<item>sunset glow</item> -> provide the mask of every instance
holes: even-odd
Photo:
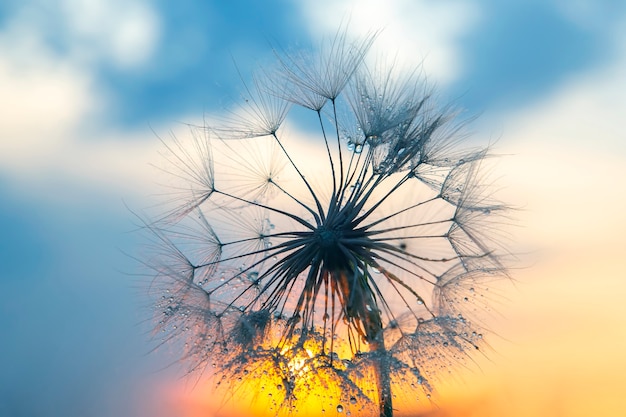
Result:
[[[485,330],[479,351],[468,345],[471,357],[439,371],[429,399],[416,378],[392,383],[394,417],[626,417],[626,134],[626,2],[618,0],[487,1],[483,0],[386,0],[217,1],[157,2],[145,0],[0,0],[0,368],[0,416],[86,417],[292,417],[286,392],[295,394],[299,415],[309,417],[370,417],[376,414],[376,373],[363,359],[350,377],[355,386],[343,385],[329,367],[331,346],[337,366],[369,347],[355,331],[357,346],[346,343],[343,320],[337,340],[326,336],[327,344],[299,346],[288,337],[275,349],[243,349],[252,360],[218,372],[220,355],[205,355],[190,366],[180,354],[211,337],[194,326],[176,328],[194,336],[173,345],[167,333],[151,329],[168,306],[154,316],[149,294],[154,278],[141,261],[147,246],[135,233],[144,226],[140,220],[163,208],[163,188],[181,185],[166,177],[162,141],[189,135],[188,125],[199,126],[242,116],[231,108],[248,94],[242,84],[256,68],[266,72],[279,54],[314,49],[320,40],[332,38],[342,26],[350,39],[378,34],[366,62],[373,69],[378,58],[392,60],[395,69],[423,75],[437,103],[460,109],[470,147],[489,144],[495,157],[484,160],[496,198],[513,208],[497,227],[518,259],[500,285],[489,287],[490,310],[480,317]],[[284,125],[285,144],[314,188],[328,188],[326,152],[312,120],[299,116]],[[281,153],[271,138],[237,145],[221,144],[218,167],[237,167]],[[247,188],[259,178],[233,170],[226,182],[242,181]],[[428,222],[438,216],[443,205],[435,205],[417,221]],[[325,327],[321,302],[312,310],[319,329]],[[296,172],[277,177],[285,184],[299,182]],[[269,158],[271,172],[279,171],[286,161]],[[233,230],[228,212],[215,223]],[[276,206],[285,207],[292,198],[279,195]],[[396,201],[402,205],[414,197],[410,190]],[[291,220],[277,219],[275,229],[287,228]],[[391,306],[402,306],[402,297],[389,297]],[[370,403],[354,394],[360,390],[369,395]],[[433,301],[419,289],[425,303]]]
[[[606,247],[590,252],[580,249],[519,273],[516,287],[508,293],[513,305],[503,309],[502,317],[493,320],[498,336],[491,344],[494,350],[469,369],[458,369],[438,387],[438,394],[431,403],[416,409],[419,414],[405,413],[401,416],[448,417],[502,417],[552,416],[585,417],[590,415],[619,416],[626,412],[626,406],[623,400],[623,388],[626,384],[626,363],[623,359],[626,343],[626,335],[623,331],[626,308],[623,303],[621,276],[626,264],[617,265],[614,260],[619,254],[613,249]],[[258,386],[250,385],[242,389],[248,399],[256,398],[251,408],[234,398],[216,401],[216,392],[209,386],[190,387],[186,383],[173,387],[169,395],[182,417],[275,416],[269,394],[281,395],[274,387],[281,382],[267,379],[260,382],[266,394],[254,396]],[[598,275],[614,290],[611,296],[598,297],[598,289],[589,288],[589,276]],[[314,400],[306,405],[310,416],[318,416],[321,405]],[[587,260],[583,263],[571,263],[573,252]],[[337,411],[325,406],[327,416],[342,416]],[[567,298],[568,304],[554,302],[555,297]],[[318,396],[328,391],[322,387],[316,387]]]

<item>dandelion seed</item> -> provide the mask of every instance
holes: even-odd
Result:
[[[461,150],[454,111],[438,109],[432,95],[415,74],[400,80],[382,67],[367,68],[362,60],[374,37],[350,44],[341,32],[318,58],[279,55],[280,73],[265,71],[270,80],[255,79],[246,110],[232,126],[201,126],[192,131],[192,153],[177,139],[167,147],[168,159],[181,170],[177,177],[189,183],[174,190],[174,205],[160,221],[148,225],[157,249],[146,263],[156,271],[152,290],[159,292],[156,329],[170,344],[181,338],[182,357],[193,373],[208,369],[221,386],[244,386],[266,392],[278,414],[307,410],[308,398],[318,396],[319,411],[335,408],[338,413],[392,417],[398,397],[411,388],[411,399],[427,404],[441,369],[463,361],[472,351],[484,346],[479,316],[488,306],[489,297],[481,298],[492,281],[506,275],[503,259],[505,252],[495,231],[504,206],[492,200],[480,172],[487,150]],[[319,126],[318,150],[301,154],[299,144],[280,129],[292,104],[308,110]]]

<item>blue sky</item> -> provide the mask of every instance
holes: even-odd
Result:
[[[626,26],[626,5],[621,1],[562,0],[501,2],[493,0],[397,1],[181,1],[27,0],[0,3],[0,326],[3,330],[0,351],[0,415],[80,416],[153,415],[145,400],[169,374],[152,372],[168,360],[149,351],[142,319],[146,316],[140,281],[133,277],[137,265],[122,252],[136,252],[140,246],[127,205],[139,211],[150,204],[150,195],[157,192],[149,163],[158,163],[158,138],[183,122],[199,120],[204,113],[218,113],[236,97],[241,85],[236,67],[244,74],[272,59],[272,47],[309,47],[347,22],[348,32],[355,37],[382,28],[372,54],[386,53],[423,66],[425,74],[445,98],[481,117],[476,126],[478,140],[500,138],[501,151],[518,155],[504,172],[514,202],[531,208],[556,203],[550,189],[561,189],[565,198],[581,195],[572,182],[593,192],[611,191],[603,212],[571,233],[557,208],[529,215],[520,239],[557,245],[569,240],[605,241],[624,228],[624,223],[605,224],[601,218],[616,216],[624,206],[622,186],[609,187],[606,178],[624,178],[625,149],[621,119],[625,110]],[[574,206],[596,209],[591,197]],[[583,176],[573,163],[589,167],[593,174]]]

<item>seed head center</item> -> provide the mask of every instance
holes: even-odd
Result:
[[[338,243],[342,236],[341,230],[332,229],[328,229],[324,226],[320,226],[315,233],[316,237],[321,249],[331,249],[336,248]]]

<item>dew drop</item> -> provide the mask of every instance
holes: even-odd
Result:
[[[356,404],[357,401],[355,397],[351,397],[350,399],[350,403],[352,404]]]
[[[344,408],[340,403],[338,406],[337,404],[336,410],[337,408],[337,412],[342,413],[343,413],[344,409]]]

